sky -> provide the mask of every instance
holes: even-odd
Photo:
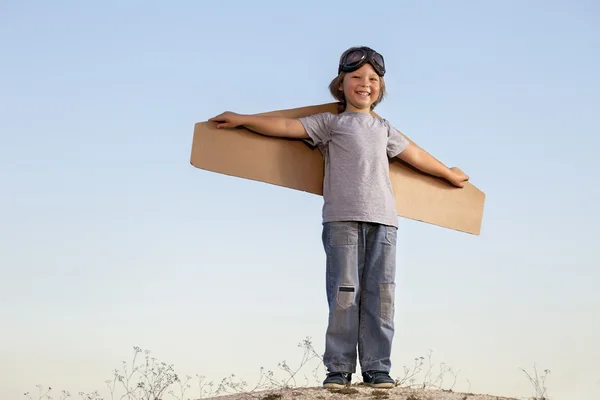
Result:
[[[254,113],[332,102],[326,86],[335,75],[340,54],[350,46],[369,45],[386,58],[388,96],[375,111],[446,165],[460,167],[486,195],[481,235],[471,235],[399,217],[395,330],[392,357],[394,378],[417,357],[431,355],[436,368],[442,362],[460,371],[454,390],[522,397],[535,394],[523,370],[551,370],[546,382],[550,399],[587,400],[600,397],[599,249],[600,224],[597,152],[600,145],[600,5],[591,1],[382,1],[378,2],[180,1],[76,2],[0,1],[0,308],[0,399],[20,399],[39,384],[74,393],[98,390],[106,395],[104,382],[131,357],[134,345],[147,350],[185,376],[198,374],[217,383],[232,373],[251,384],[259,377],[261,366],[276,371],[281,360],[297,366],[303,353],[296,345],[309,336],[317,352],[322,353],[327,319],[323,249],[321,243],[321,196],[200,170],[189,164],[194,124],[227,110]]]

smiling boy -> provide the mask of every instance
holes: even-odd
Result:
[[[389,159],[397,158],[424,172],[444,179],[456,187],[463,187],[468,176],[457,168],[448,168],[425,151],[408,140],[387,121],[373,116],[371,112],[386,94],[384,76],[386,72],[383,56],[369,47],[354,47],[345,51],[340,58],[337,75],[329,85],[330,93],[339,101],[340,113],[321,113],[297,119],[271,116],[244,115],[227,112],[210,119],[220,128],[244,127],[264,135],[301,139],[319,148],[325,160],[322,219],[322,241],[326,256],[326,290],[329,310],[324,359],[328,374],[322,385],[327,388],[341,388],[351,383],[352,374],[356,372],[358,354],[364,383],[377,388],[392,388],[396,383],[389,375],[391,367],[391,347],[394,334],[394,309],[396,262],[396,244],[398,219],[389,172]]]

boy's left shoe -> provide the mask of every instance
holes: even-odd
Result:
[[[364,384],[376,388],[391,388],[395,387],[395,383],[396,383],[394,379],[390,377],[389,373],[382,371],[366,371],[362,373],[362,375]]]

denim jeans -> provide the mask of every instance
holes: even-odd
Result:
[[[326,255],[326,287],[329,312],[325,346],[324,363],[329,372],[356,372],[357,350],[362,371],[373,370],[382,370],[389,373],[391,366],[391,348],[394,332],[394,306],[396,263],[396,246],[397,228],[385,225],[357,222],[330,222],[323,225],[322,240]]]

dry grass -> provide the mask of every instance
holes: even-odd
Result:
[[[233,374],[225,378],[217,385],[200,375],[180,377],[171,365],[158,361],[149,351],[134,347],[133,358],[130,365],[123,361],[122,369],[114,369],[112,379],[105,380],[105,392],[102,396],[98,390],[86,393],[80,392],[77,397],[82,400],[194,400],[219,397],[223,399],[278,400],[294,399],[327,400],[334,398],[381,400],[473,400],[502,399],[495,396],[489,397],[467,393],[453,393],[460,372],[442,363],[436,368],[430,351],[427,357],[416,357],[411,367],[403,367],[403,375],[397,378],[396,388],[383,390],[374,390],[363,384],[360,379],[360,374],[354,374],[359,379],[349,387],[338,390],[321,390],[321,383],[326,371],[323,365],[322,357],[314,349],[310,338],[306,338],[297,346],[303,350],[303,356],[297,367],[291,368],[286,361],[279,362],[278,367],[284,378],[277,378],[274,371],[260,368],[260,377],[254,386],[249,386],[246,381],[239,379]],[[534,366],[534,374],[530,375],[523,369],[534,389],[532,400],[550,400],[547,394],[546,381],[549,370],[544,370],[544,374],[540,376]],[[52,388],[38,385],[37,395],[30,392],[24,394],[28,400],[69,400],[75,398],[69,391],[63,390],[55,396]],[[310,372],[311,378],[304,372],[307,368]],[[470,392],[470,381],[465,378],[467,384]]]

